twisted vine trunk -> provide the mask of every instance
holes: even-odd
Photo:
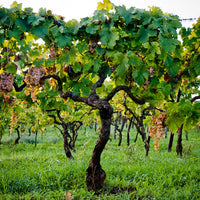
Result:
[[[122,118],[122,122],[121,129],[119,131],[119,141],[118,146],[121,146],[122,140],[122,134],[124,127],[124,126],[126,122],[126,118],[124,115]]]
[[[182,137],[183,123],[178,130],[178,137],[176,149],[177,155],[180,155],[182,158],[182,147],[183,149],[182,144]]]
[[[127,132],[127,146],[129,146],[130,142],[130,131],[133,119],[133,116],[130,120],[130,121]]]
[[[70,146],[68,140],[68,135],[66,133],[66,129],[63,133],[63,137],[64,149],[66,157],[70,159],[74,159],[73,158],[72,154],[70,150]]]
[[[17,137],[18,136],[15,140],[14,144],[17,145],[15,144],[19,144],[19,141],[21,137],[20,136],[19,125],[16,129],[17,133]]]
[[[89,165],[86,172],[86,182],[87,188],[90,192],[90,190],[97,191],[102,188],[104,181],[106,177],[106,173],[105,172],[102,168],[100,162],[101,155],[106,144],[109,139],[110,135],[111,119],[113,111],[113,110],[109,103],[107,103],[103,105],[101,109],[98,110],[100,111],[101,125],[100,134],[93,151],[91,161],[90,159]]]
[[[174,135],[171,131],[170,136],[168,147],[168,152],[171,152],[173,143]]]
[[[37,147],[37,137],[38,131],[36,131],[35,134],[35,147]]]
[[[149,134],[146,142],[145,150],[146,148],[146,156],[148,156],[149,151],[150,147],[149,143],[150,145],[151,136],[150,138]]]

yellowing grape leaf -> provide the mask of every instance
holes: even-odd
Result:
[[[104,9],[109,11],[110,10],[114,9],[113,8],[113,6],[111,2],[109,1],[111,0],[103,0],[103,4],[102,2],[98,2],[98,6],[97,9],[99,10],[103,9],[104,11]]]
[[[4,67],[0,68],[0,74],[3,73],[3,68]]]

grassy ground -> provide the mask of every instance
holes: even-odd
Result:
[[[28,133],[24,133],[19,145],[13,145],[13,138],[17,135],[4,135],[0,147],[0,199],[4,200],[15,199],[27,199],[31,200],[44,199],[92,199],[107,199],[111,200],[134,199],[167,199],[182,200],[186,199],[191,200],[195,200],[200,199],[200,134],[195,129],[189,133],[189,138],[188,142],[183,134],[183,158],[177,157],[175,152],[176,136],[175,137],[174,145],[171,153],[167,152],[168,139],[163,138],[160,144],[160,153],[153,150],[153,141],[151,141],[151,149],[148,157],[145,157],[144,147],[139,137],[135,145],[133,142],[128,148],[125,140],[126,136],[124,131],[123,143],[121,147],[117,146],[118,140],[109,141],[102,155],[102,168],[106,171],[107,175],[105,186],[100,194],[96,195],[92,192],[86,191],[85,177],[87,166],[98,135],[94,130],[88,128],[80,130],[76,145],[76,153],[74,153],[75,160],[67,160],[64,153],[61,135],[54,130],[50,128],[43,135],[39,135],[37,147],[34,146],[34,134],[29,138]],[[131,141],[133,141],[136,133],[132,130],[131,136]]]

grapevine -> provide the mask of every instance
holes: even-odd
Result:
[[[149,127],[149,135],[152,139],[155,136],[154,146],[155,150],[159,151],[159,142],[164,134],[165,134],[165,129],[164,129],[166,125],[165,124],[166,117],[166,113],[163,113],[158,116],[154,117],[152,120],[152,126]]]
[[[14,81],[13,74],[7,73],[6,71],[2,71],[4,72],[0,74],[0,93],[9,92],[11,92],[13,89],[13,85]]]

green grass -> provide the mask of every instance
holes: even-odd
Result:
[[[117,146],[118,140],[109,141],[102,155],[101,164],[107,175],[105,185],[100,194],[96,195],[92,192],[87,191],[85,183],[85,175],[92,151],[99,134],[88,128],[80,130],[76,145],[76,153],[73,153],[75,160],[67,160],[64,154],[62,136],[51,128],[48,128],[44,135],[38,134],[38,143],[36,149],[34,146],[34,134],[30,138],[26,132],[22,137],[18,145],[12,145],[16,135],[4,135],[0,147],[0,199],[4,200],[15,199],[25,199],[29,200],[46,199],[65,199],[65,192],[69,191],[74,199],[107,199],[111,200],[132,199],[165,199],[184,200],[182,199],[195,200],[200,199],[200,135],[195,129],[189,133],[189,138],[188,142],[183,134],[183,158],[177,157],[175,152],[176,136],[171,154],[167,152],[168,139],[162,139],[160,143],[160,153],[153,150],[153,139],[151,142],[151,148],[148,157],[145,157],[145,153],[143,145],[139,136],[137,143],[133,143],[128,148],[125,141],[126,135],[125,131],[121,148]],[[136,133],[132,130],[131,136],[131,141],[133,142]],[[113,133],[110,137],[113,138]]]

